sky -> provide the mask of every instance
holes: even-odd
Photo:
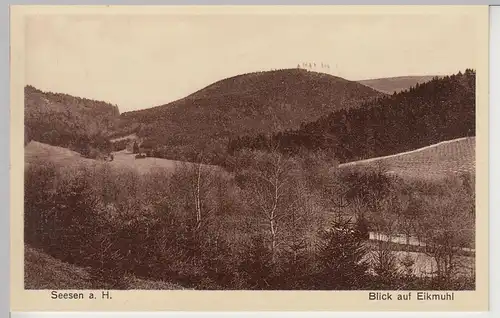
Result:
[[[25,82],[45,91],[58,92],[105,101],[118,105],[120,112],[142,109],[174,101],[222,79],[244,73],[283,68],[295,68],[301,62],[329,63],[330,69],[319,70],[351,80],[412,75],[444,75],[475,67],[476,57],[477,20],[467,15],[394,14],[360,15],[253,15],[249,14],[227,15],[34,15],[27,18],[25,23]]]

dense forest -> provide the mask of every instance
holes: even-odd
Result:
[[[332,152],[340,162],[345,162],[398,153],[418,148],[442,141],[462,137],[475,135],[475,70],[468,69],[463,73],[434,79],[401,92],[386,96],[364,103],[361,107],[336,111],[315,121],[301,124],[300,129],[283,131],[268,135],[264,134],[239,136],[228,142],[228,153],[244,148],[257,149],[269,149],[276,146],[282,152],[291,154],[298,153],[302,150],[327,150]]]

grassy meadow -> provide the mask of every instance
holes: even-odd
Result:
[[[447,176],[459,174],[474,174],[475,170],[475,137],[467,137],[443,142],[422,148],[407,152],[384,157],[380,157],[346,163],[339,165],[339,168],[354,167],[384,168],[387,173],[391,173],[407,179],[425,179],[429,180],[446,178]]]

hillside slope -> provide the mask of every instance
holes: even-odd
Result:
[[[30,141],[24,148],[25,158],[25,165],[38,164],[41,162],[50,162],[66,168],[82,166],[95,167],[106,165],[113,169],[122,170],[134,170],[142,175],[157,170],[161,170],[169,172],[173,172],[177,168],[194,165],[193,163],[177,161],[159,158],[151,158],[135,159],[135,155],[124,151],[114,152],[114,161],[105,161],[95,160],[83,157],[78,153],[62,147],[54,146],[34,141]],[[220,167],[204,165],[204,168],[211,170],[223,171]]]
[[[416,86],[416,84],[421,84],[432,80],[434,76],[401,76],[395,77],[382,78],[363,80],[357,81],[364,85],[372,88],[376,90],[387,94],[391,94],[400,92],[408,89],[411,87]]]
[[[361,107],[335,111],[315,121],[301,124],[300,129],[281,132],[268,136],[249,135],[231,141],[228,146],[231,153],[243,148],[265,149],[270,141],[279,146],[280,150],[289,154],[300,153],[303,149],[328,151],[333,153],[337,160],[341,163],[395,154],[423,147],[443,141],[466,137],[475,136],[475,70],[467,69],[464,73],[438,78],[393,95],[387,95],[364,103]]]
[[[182,99],[169,104],[139,111],[128,112],[121,115],[121,126],[119,130],[124,135],[135,132],[141,137],[145,137],[164,147],[157,155],[168,158],[192,161],[198,151],[224,153],[229,137],[252,133],[267,133],[299,127],[301,122],[314,120],[335,110],[356,108],[363,102],[384,95],[359,83],[325,74],[296,69],[283,70],[246,74],[222,80]]]
[[[83,144],[92,142],[95,143],[105,143],[105,139],[115,128],[119,119],[119,110],[117,106],[104,102],[87,99],[59,93],[44,92],[32,86],[25,86],[25,143],[33,140],[57,146],[67,147],[79,151]]]
[[[68,289],[97,289],[106,288],[106,286],[99,286],[94,282],[90,273],[91,270],[67,263],[58,260],[38,249],[25,245],[24,250],[24,283],[25,289],[45,290]],[[123,284],[126,289],[147,290],[164,290],[185,289],[178,285],[161,281],[153,281],[145,280],[132,276],[123,277]]]
[[[341,164],[338,168],[355,167],[383,167],[389,173],[405,178],[432,179],[440,178],[452,174],[468,174],[475,175],[475,137],[466,137],[442,142],[425,147],[406,152],[388,156],[374,158]]]

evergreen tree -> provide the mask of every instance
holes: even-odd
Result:
[[[377,278],[374,281],[374,286],[371,288],[378,289],[389,289],[393,286],[395,286],[396,280],[400,279],[400,274],[397,267],[396,261],[396,257],[393,251],[391,251],[390,246],[388,242],[379,241],[376,250],[372,253],[372,259],[373,269]]]
[[[366,258],[367,250],[364,243],[364,240],[357,235],[355,235],[350,221],[338,220],[333,222],[330,230],[321,231],[317,257],[321,269],[319,274],[318,281],[321,287],[325,289],[346,290],[360,289],[366,286],[368,265]]]

